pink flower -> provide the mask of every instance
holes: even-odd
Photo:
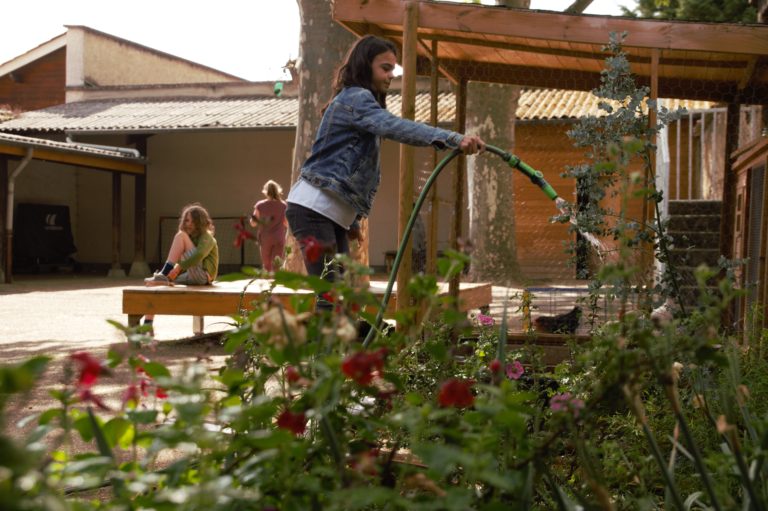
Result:
[[[468,408],[474,404],[474,396],[472,393],[473,380],[465,380],[457,378],[451,378],[443,383],[440,388],[438,396],[438,401],[441,407]]]
[[[477,319],[480,325],[485,326],[493,326],[495,322],[495,321],[492,317],[482,314],[478,314]]]
[[[245,228],[245,217],[241,217],[238,222],[233,225],[237,232],[236,237],[234,241],[234,245],[236,248],[240,248],[246,240],[253,240],[257,238]]]
[[[584,404],[583,400],[576,398],[569,392],[564,392],[566,393],[557,394],[550,399],[550,409],[554,412],[569,412],[573,414],[574,418],[578,417],[580,409],[584,408]]]
[[[520,361],[516,360],[508,365],[507,363],[506,369],[506,373],[507,377],[514,380],[518,380],[524,373],[524,368]]]
[[[304,412],[294,413],[286,409],[277,417],[277,426],[282,429],[286,429],[290,431],[295,435],[300,435],[304,433],[306,425],[306,418]]]

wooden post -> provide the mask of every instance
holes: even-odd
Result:
[[[129,272],[130,277],[145,277],[151,274],[149,267],[146,261],[146,215],[147,193],[147,166],[145,163],[144,168],[144,174],[137,174],[134,178],[134,254],[132,263]],[[140,154],[147,157],[147,136],[141,136],[136,138],[135,145]]]
[[[727,107],[724,166],[723,187],[723,193],[721,205],[720,244],[720,254],[729,259],[733,259],[733,243],[735,224],[734,214],[735,210],[735,200],[736,176],[732,169],[731,153],[737,148],[739,133],[739,117],[740,103],[729,103]]]
[[[459,250],[459,242],[462,233],[464,205],[464,187],[465,179],[466,157],[462,154],[456,158],[457,163],[454,178],[454,219],[453,228],[451,234],[451,245],[454,250]],[[456,97],[456,131],[464,134],[466,127],[466,109],[467,87],[467,79],[462,77],[459,81]],[[454,300],[458,301],[461,275],[459,274],[450,279],[449,286],[449,294]]]
[[[739,124],[740,102],[730,102],[727,107],[723,187],[721,206],[720,241],[719,242],[720,254],[727,259],[733,259],[734,255],[733,245],[734,241],[736,194],[737,177],[732,168],[731,154],[737,148],[739,136]],[[721,319],[723,326],[728,330],[732,330],[735,312],[732,306],[724,310]]]
[[[112,172],[112,257],[111,268],[108,273],[109,277],[121,278],[125,277],[125,273],[120,264],[121,232],[122,189],[121,191],[122,175],[118,172]]]
[[[641,249],[641,260],[642,284],[645,290],[651,290],[653,286],[654,264],[654,243],[644,243]],[[654,48],[651,53],[650,99],[654,102],[658,102],[658,77],[660,54],[660,49]],[[655,209],[646,197],[642,204],[642,216],[645,223],[643,230],[648,231],[652,225],[655,218]],[[644,185],[646,190],[650,190],[652,183],[655,183],[656,169],[656,154],[654,150],[649,156],[649,166],[646,170]],[[656,108],[649,108],[649,128],[655,129],[658,119]],[[655,146],[657,142],[657,136],[655,130],[650,141]]]
[[[426,274],[436,274],[436,268],[439,212],[440,205],[438,191],[438,183],[437,179],[433,184],[430,194],[430,214],[429,227],[427,235],[427,255]],[[431,47],[430,93],[431,102],[430,105],[430,121],[433,126],[437,126],[439,122],[438,111],[439,87],[438,78],[438,42],[433,39]],[[438,162],[438,157],[437,150],[433,150],[433,168],[435,168]]]
[[[415,119],[415,92],[417,53],[418,6],[416,2],[408,2],[405,7],[403,27],[403,48],[402,65],[403,69],[402,92],[402,119]],[[400,145],[399,203],[398,228],[398,247],[402,241],[410,215],[413,209],[414,183],[414,147],[406,144]],[[397,278],[396,303],[398,312],[407,309],[410,305],[410,295],[407,288],[412,272],[412,241],[409,240],[402,258]]]
[[[0,156],[0,275],[5,283],[12,283],[12,260],[11,245],[12,241],[5,227],[6,221],[8,194],[8,158],[4,156]]]

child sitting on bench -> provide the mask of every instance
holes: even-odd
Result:
[[[219,254],[217,242],[214,236],[214,226],[210,216],[206,209],[198,203],[193,203],[184,207],[180,216],[178,231],[174,236],[164,267],[145,280],[145,285],[151,286],[181,284],[190,285],[208,285],[214,281],[218,272]],[[155,315],[146,315],[144,319],[144,325],[152,325]]]

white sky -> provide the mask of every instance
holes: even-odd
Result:
[[[65,25],[82,25],[249,80],[264,81],[289,78],[281,67],[290,59],[298,55],[299,31],[299,11],[295,0],[140,0],[118,3],[107,0],[4,0],[3,5],[3,26],[0,30],[0,65],[65,32]],[[595,0],[586,13],[620,15],[619,5],[634,5],[634,0]],[[573,0],[531,0],[531,9],[562,11]]]

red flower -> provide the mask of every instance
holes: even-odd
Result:
[[[140,380],[140,390],[143,396],[148,396],[148,392],[147,389],[149,385],[149,379],[144,377],[143,376]],[[142,371],[143,373],[143,368]]]
[[[489,367],[490,370],[492,374],[496,374],[500,372],[502,367],[501,361],[499,359],[495,359],[490,362]]]
[[[382,372],[386,353],[386,348],[382,348],[374,352],[358,352],[347,357],[343,362],[341,367],[344,374],[356,382],[361,385],[369,385],[373,379],[375,371]]]
[[[88,353],[86,352],[77,352],[70,355],[70,358],[76,361],[80,368],[80,372],[78,376],[78,386],[83,387],[89,387],[93,385],[101,374],[107,372],[100,361]]]
[[[447,407],[466,408],[472,406],[474,402],[474,396],[472,393],[473,380],[465,380],[457,378],[451,378],[443,383],[440,388],[438,397],[438,401],[441,407]]]
[[[321,297],[325,300],[330,303],[334,303],[335,302],[335,298],[333,294],[329,292],[324,292],[326,293],[322,293]]]
[[[301,376],[299,372],[295,367],[291,366],[287,366],[285,370],[285,377],[288,383],[292,384],[297,382],[300,380]]]
[[[240,217],[239,221],[233,225],[237,232],[236,237],[234,241],[234,245],[236,248],[240,248],[246,240],[253,240],[257,238],[245,228],[245,217]]]
[[[300,435],[304,433],[306,425],[306,418],[304,412],[294,413],[286,409],[277,417],[277,426],[282,429],[286,429],[290,431],[295,435]]]
[[[313,236],[306,236],[302,241],[303,248],[305,256],[309,262],[313,263],[317,261],[322,255],[324,251],[323,247],[319,241]]]
[[[155,396],[160,399],[164,399],[168,397],[168,395],[164,388],[158,387],[157,387],[155,392]]]

